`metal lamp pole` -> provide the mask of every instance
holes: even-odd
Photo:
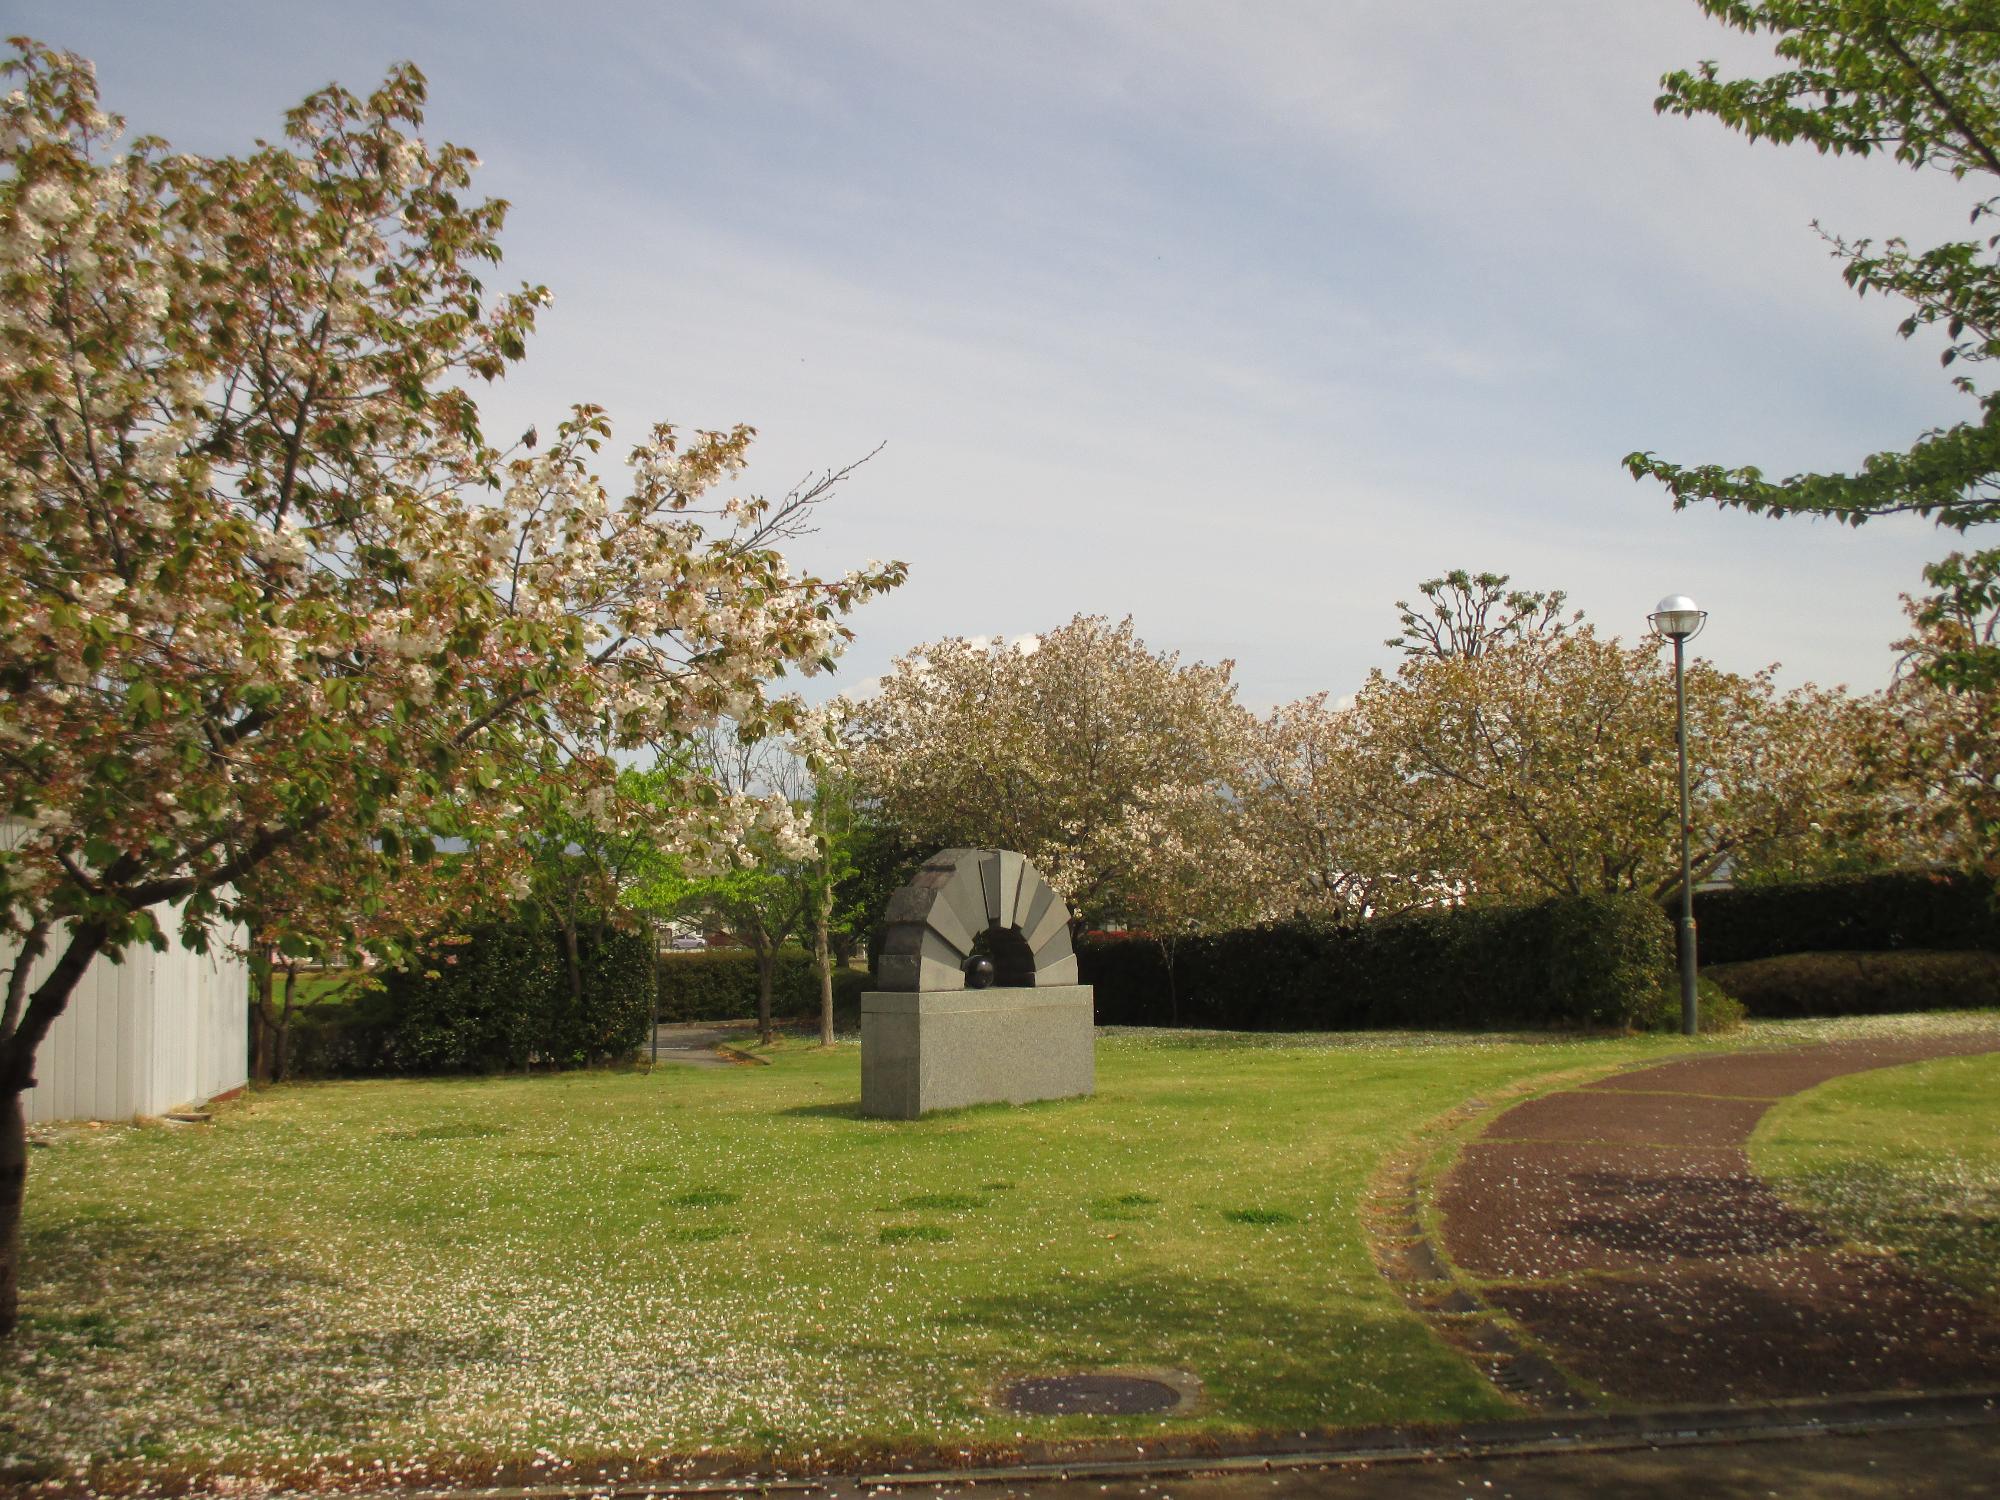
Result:
[[[1684,661],[1685,642],[1701,631],[1708,615],[1685,595],[1674,595],[1662,600],[1649,618],[1657,633],[1673,640],[1676,696],[1681,883],[1681,914],[1678,929],[1678,948],[1683,1033],[1690,1038],[1698,1034],[1697,959],[1691,863],[1691,819]]]

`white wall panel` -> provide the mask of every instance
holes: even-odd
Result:
[[[239,1088],[248,1080],[248,964],[234,949],[242,944],[242,931],[215,933],[209,954],[197,954],[179,946],[177,914],[161,907],[153,912],[170,939],[167,952],[133,949],[119,966],[100,957],[85,973],[39,1051],[36,1086],[25,1097],[28,1120],[89,1119],[119,1120],[158,1114]],[[36,969],[35,982],[52,967],[61,948],[60,934]],[[0,938],[0,968],[11,964],[13,946]]]

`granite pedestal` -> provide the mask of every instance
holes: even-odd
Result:
[[[914,1119],[929,1111],[999,1101],[1014,1103],[1088,1095],[1094,1091],[1094,1000],[1092,987],[1083,984],[932,991],[865,992],[862,997],[862,1112],[875,1117]]]

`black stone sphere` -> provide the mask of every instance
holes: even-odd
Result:
[[[995,967],[989,958],[982,956],[975,956],[966,960],[963,966],[967,987],[971,989],[984,989],[993,986],[995,978]]]

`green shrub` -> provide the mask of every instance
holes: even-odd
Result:
[[[1695,913],[1702,964],[1743,962],[1794,953],[1843,951],[1948,950],[2000,950],[2000,917],[1991,880],[1960,872],[1918,870],[1696,892]]]
[[[292,1018],[288,1044],[289,1072],[294,1077],[363,1077],[392,1071],[388,1061],[389,1039],[394,1029],[394,1013],[384,988],[357,988],[338,1001],[310,1001],[297,1007]]]
[[[873,976],[860,970],[835,970],[833,977],[836,1026],[845,1031],[858,1032],[860,1023],[861,998],[864,993],[874,988]],[[817,1017],[818,1007],[816,998],[810,1013]]]
[[[1190,1026],[1230,1030],[1329,1030],[1432,1027],[1569,1026],[1626,1028],[1643,1024],[1672,963],[1671,928],[1656,905],[1639,897],[1561,898],[1526,907],[1475,907],[1409,913],[1350,925],[1295,920],[1186,939],[1175,945],[1171,967],[1159,945],[1143,939],[1087,940],[1079,947],[1080,980],[1095,987],[1099,1023]]]
[[[392,1071],[426,1073],[526,1067],[533,1052],[539,1016],[555,1008],[559,993],[566,1002],[566,978],[558,942],[545,930],[518,922],[484,924],[459,937],[442,939],[419,954],[407,968],[382,975],[393,1015],[385,1056]]]
[[[1983,952],[1906,950],[1882,953],[1827,952],[1791,954],[1737,963],[1715,964],[1704,974],[1742,1003],[1750,1015],[1762,1018],[1895,1014],[1940,1009],[2000,1006],[2000,955]]]
[[[650,934],[608,928],[599,933],[587,929],[580,935],[581,1005],[573,1002],[564,960],[561,987],[551,1001],[536,1049],[544,1059],[566,1066],[581,1066],[625,1056],[646,1041],[655,1005],[655,946]],[[551,933],[561,956],[561,935]]]
[[[1662,972],[1673,972],[1674,954],[1672,926],[1655,902],[1637,897],[1593,896],[1543,904],[1550,930],[1547,942],[1551,979],[1548,992],[1557,1010],[1547,1019],[1560,1025],[1573,1021],[1600,1027],[1645,1027],[1645,1001],[1656,992]]]
[[[365,1071],[460,1072],[522,1068],[537,1060],[544,1065],[579,1066],[626,1056],[644,1042],[654,1003],[651,940],[643,934],[610,929],[580,933],[581,1001],[573,999],[563,938],[549,926],[518,921],[488,923],[432,944],[406,968],[384,973],[382,1016],[379,1055]],[[331,1058],[364,1049],[358,1045],[324,1047]]]
[[[1745,1006],[1705,972],[1697,977],[1697,1025],[1701,1034],[1724,1034],[1741,1029],[1747,1018]],[[1683,1024],[1680,987],[1677,975],[1669,978],[1639,1023],[1639,1029],[1655,1032],[1678,1034]]]
[[[745,1019],[757,1015],[757,977],[755,955],[743,948],[660,954],[656,967],[661,1021],[680,1022]],[[790,1018],[819,1016],[820,992],[812,957],[803,947],[780,948],[773,978],[773,1015]],[[849,1029],[858,1024],[859,995],[870,986],[867,974],[837,966],[832,974],[836,1015]]]
[[[1183,1017],[1181,998],[1170,986],[1166,962],[1159,946],[1144,939],[1083,937],[1076,943],[1080,982],[1094,987],[1097,1024],[1174,1026],[1203,1024]]]

